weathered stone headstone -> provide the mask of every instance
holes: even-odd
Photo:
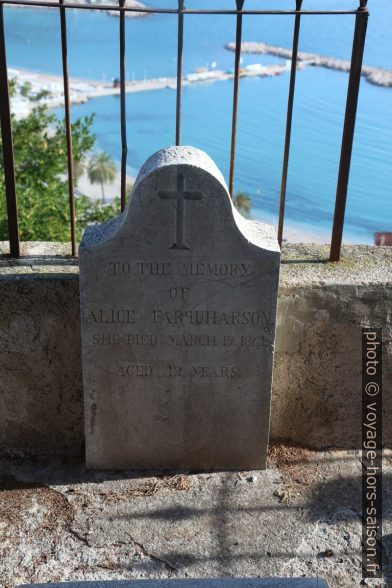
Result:
[[[232,206],[223,177],[206,153],[190,147],[173,147],[158,152],[149,159],[139,173],[129,207],[116,220],[86,229],[79,251],[87,466],[99,468],[265,468],[269,428],[271,387],[280,251],[272,228],[243,218]]]

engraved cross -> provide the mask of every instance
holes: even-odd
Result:
[[[182,174],[178,174],[177,179],[177,191],[159,191],[158,196],[162,199],[176,200],[177,204],[176,209],[176,241],[171,248],[174,249],[180,249],[185,250],[190,249],[185,240],[185,205],[187,200],[200,200],[204,197],[201,192],[191,191],[185,191],[185,179]]]

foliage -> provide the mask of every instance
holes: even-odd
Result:
[[[117,176],[117,168],[111,156],[107,153],[103,152],[98,153],[94,154],[89,163],[87,171],[91,184],[95,184],[97,183],[101,185],[102,193],[102,202],[105,202],[104,183],[113,183]]]
[[[18,203],[20,237],[22,241],[36,240],[61,241],[70,241],[69,200],[67,173],[67,158],[65,124],[47,111],[43,105],[37,105],[27,117],[19,120],[12,116],[15,173]],[[77,236],[79,240],[86,225],[95,222],[101,222],[119,213],[119,203],[117,199],[107,206],[91,201],[86,196],[76,197],[77,227]],[[91,132],[93,116],[75,121],[72,126],[74,165],[76,169],[81,166],[87,154],[94,146],[95,138]],[[0,137],[0,240],[8,240],[8,234],[2,145]],[[10,79],[10,93],[14,96],[16,89],[16,82]],[[79,177],[75,176],[76,185]]]
[[[27,97],[31,94],[31,90],[32,88],[31,83],[27,81],[22,86],[20,92],[22,96]]]
[[[10,97],[12,97],[16,94],[17,84],[16,78],[10,78],[9,81],[9,93]]]
[[[234,205],[238,211],[244,215],[245,216],[249,216],[250,213],[252,208],[252,200],[250,196],[247,192],[241,192],[237,193],[234,198]]]
[[[91,201],[88,197],[82,196],[78,198],[79,223],[84,227],[92,224],[105,222],[107,220],[116,217],[120,212],[120,197],[115,197],[111,203],[104,203],[98,200]]]

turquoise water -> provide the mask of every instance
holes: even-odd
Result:
[[[298,73],[288,185],[286,223],[300,224],[309,230],[329,233],[332,222],[348,74],[318,68],[309,68]],[[345,239],[372,243],[374,230],[392,230],[392,90],[373,86],[362,79],[346,216]],[[273,220],[277,219],[289,75],[270,78],[241,79],[236,189],[249,191],[253,199],[255,215]],[[183,102],[183,143],[202,148],[210,154],[228,179],[232,96],[232,82],[219,82],[185,87]],[[6,25],[9,66],[51,73],[61,73],[58,12],[54,10],[13,9],[6,8]],[[84,78],[109,79],[118,75],[118,19],[105,14],[83,11],[71,11],[68,17],[70,75]],[[175,128],[175,90],[127,94],[127,114],[129,157],[129,171],[134,174],[149,155],[158,149],[173,143]],[[129,79],[173,75],[176,71],[176,17],[172,15],[158,15],[127,22],[127,70]],[[215,60],[219,69],[232,68],[234,55],[223,48],[224,44],[234,38],[235,19],[227,16],[189,16],[185,21],[184,69],[186,73]],[[345,58],[350,57],[353,22],[352,16],[304,17],[302,21],[300,49]],[[371,15],[364,63],[392,68],[392,7],[389,0],[370,1]],[[120,159],[119,97],[110,96],[72,107],[73,117],[96,112],[95,129],[98,146]],[[293,18],[269,17],[244,17],[244,40],[262,40],[276,45],[289,46],[291,42]],[[305,0],[306,8],[354,8],[357,3],[347,0]],[[247,0],[247,6],[288,7],[288,0]],[[244,64],[266,61],[279,62],[274,57],[244,56]],[[208,6],[232,7],[233,2],[216,0]],[[162,6],[176,5],[173,1],[162,2],[150,0],[149,5]],[[188,7],[204,5],[201,1],[188,1]]]

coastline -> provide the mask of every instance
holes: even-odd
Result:
[[[337,71],[350,72],[351,61],[331,57],[323,56],[317,54],[298,51],[298,62],[317,67],[323,67]],[[251,54],[267,54],[287,59],[291,59],[292,53],[291,49],[271,45],[261,42],[241,42],[241,52]],[[392,87],[392,71],[373,66],[363,65],[361,73],[369,83],[384,87]],[[226,49],[234,52],[236,47],[236,43],[232,41],[225,45]]]
[[[64,106],[64,89],[62,76],[13,68],[8,68],[8,77],[17,80],[17,93],[12,102],[13,113],[18,117],[28,116],[36,103],[24,97],[20,91],[23,84],[28,83],[31,87],[33,94],[38,94],[43,91],[47,91],[49,95],[39,100],[49,108],[56,108]],[[76,104],[84,103],[93,98],[114,95],[120,95],[120,89],[119,84],[94,80],[69,78],[70,102]],[[177,77],[159,77],[125,82],[125,93],[153,91],[167,88],[175,90],[177,86]],[[196,72],[185,75],[182,80],[182,85],[187,86],[200,83],[209,83],[232,80],[235,73],[218,70],[209,70],[201,72]],[[286,73],[290,70],[287,64],[261,66],[255,69],[246,69],[241,72],[241,77],[270,77]]]
[[[8,68],[9,79],[17,79],[19,88],[26,83],[30,84],[32,92],[37,94],[43,91],[48,91],[50,95],[40,100],[40,104],[44,104],[50,109],[64,106],[64,90],[63,79],[61,76],[12,68]],[[113,83],[94,80],[71,78],[69,80],[70,100],[72,104],[79,104],[84,103],[91,99],[104,96],[116,95],[120,95],[120,88],[113,85]],[[162,89],[177,82],[175,78],[159,78],[139,81],[126,82],[126,93],[151,90]],[[28,115],[37,103],[24,97],[19,93],[12,100],[12,108],[13,114],[18,117],[23,117]]]
[[[283,245],[287,243],[310,243],[330,245],[331,241],[332,229],[329,233],[325,230],[319,230],[305,227],[289,220],[284,224],[283,239]],[[364,239],[356,238],[351,235],[346,235],[343,240],[345,244],[369,244],[373,245],[375,243],[370,239]],[[268,221],[261,221],[273,225],[276,233],[277,233],[277,223],[275,223]],[[260,218],[256,217],[255,220],[261,220]]]
[[[62,77],[48,74],[31,72],[23,70],[15,70],[10,68],[9,73],[18,77],[18,83],[30,82],[33,90],[38,91],[45,89],[52,90],[55,84],[55,91],[52,97],[44,100],[49,109],[64,106]],[[71,102],[76,103],[87,102],[91,97],[119,94],[119,88],[113,88],[111,84],[94,81],[75,79],[70,80]],[[291,243],[310,243],[329,244],[331,236],[329,231],[303,226],[287,220],[284,229],[284,242]],[[92,199],[101,199],[101,185],[91,185],[85,172],[77,183],[76,193],[83,194]],[[27,116],[30,110],[40,102],[32,102],[18,95],[18,100],[12,99],[12,110],[15,115],[20,117]],[[106,201],[110,201],[120,194],[120,171],[118,167],[117,175],[114,183],[105,185]],[[274,221],[260,209],[254,209],[252,218],[271,225],[275,225]],[[371,239],[363,239],[350,236],[344,239],[346,243],[372,243]],[[147,80],[136,87],[127,91],[139,91],[154,84],[154,80]],[[136,178],[131,175],[127,174],[127,181],[132,184]]]
[[[32,109],[39,104],[45,104],[49,108],[56,108],[64,106],[63,87],[63,81],[62,76],[9,68],[9,78],[14,77],[18,79],[18,95],[12,99],[12,113],[18,117],[27,116]],[[72,103],[82,103],[96,97],[112,95],[119,95],[121,89],[108,82],[70,78],[70,97]],[[330,232],[299,225],[286,221],[284,231],[284,242],[291,243],[330,243]],[[131,82],[127,83],[126,92],[144,91],[168,87],[175,88],[176,78],[157,78]],[[101,199],[101,185],[91,185],[85,173],[79,181],[76,189],[80,194],[84,194],[92,199]],[[20,86],[27,82],[31,84],[33,92],[37,93],[43,90],[49,91],[52,96],[35,101],[23,97],[20,92]],[[105,188],[106,198],[108,202],[120,194],[120,173],[118,169],[116,181],[111,185],[107,184]],[[251,217],[271,225],[275,224],[272,219],[265,216],[262,211],[256,209]],[[350,235],[345,239],[345,243],[374,243],[371,238],[365,239]],[[127,174],[127,179],[131,184],[135,178]],[[184,85],[194,83],[184,79]]]
[[[115,4],[114,2],[102,0],[72,0],[73,4],[93,5],[106,4]],[[30,7],[27,0],[26,0],[26,4],[10,4],[14,7],[19,8],[47,10],[53,7],[38,6],[33,3]],[[138,18],[142,18],[150,15],[148,12],[135,12],[125,11],[125,17],[133,19]],[[138,0],[126,0],[126,6],[133,8],[145,9],[147,6]],[[103,12],[112,16],[119,16],[120,12],[118,10],[102,9],[102,13]],[[39,0],[43,3],[48,3],[52,2],[52,0]]]
[[[19,88],[26,83],[30,85],[33,93],[38,94],[46,90],[49,95],[41,99],[41,103],[45,104],[49,108],[58,108],[64,106],[64,89],[62,76],[18,69],[8,68],[9,77],[17,79]],[[240,77],[270,77],[287,73],[290,69],[291,49],[269,45],[261,42],[242,42],[241,48],[242,52],[261,55],[266,54],[272,55],[286,60],[285,64],[271,65],[265,65],[258,64],[241,69]],[[110,82],[73,78],[69,78],[70,102],[76,104],[84,103],[91,99],[101,97],[120,94],[120,85]],[[308,66],[323,67],[337,71],[350,72],[350,61],[323,56],[311,53],[298,52],[298,61],[297,68],[302,69]],[[125,93],[152,91],[166,89],[176,89],[177,77],[159,77],[140,80],[127,81],[125,87]],[[210,70],[192,73],[183,76],[182,85],[187,86],[199,83],[209,83],[232,80],[234,76],[233,71]],[[392,87],[392,71],[376,67],[363,65],[362,74],[369,83],[386,88]],[[18,118],[27,116],[31,111],[36,103],[23,97],[20,90],[12,100],[14,113]],[[230,42],[225,45],[226,50],[235,51],[235,42]]]

